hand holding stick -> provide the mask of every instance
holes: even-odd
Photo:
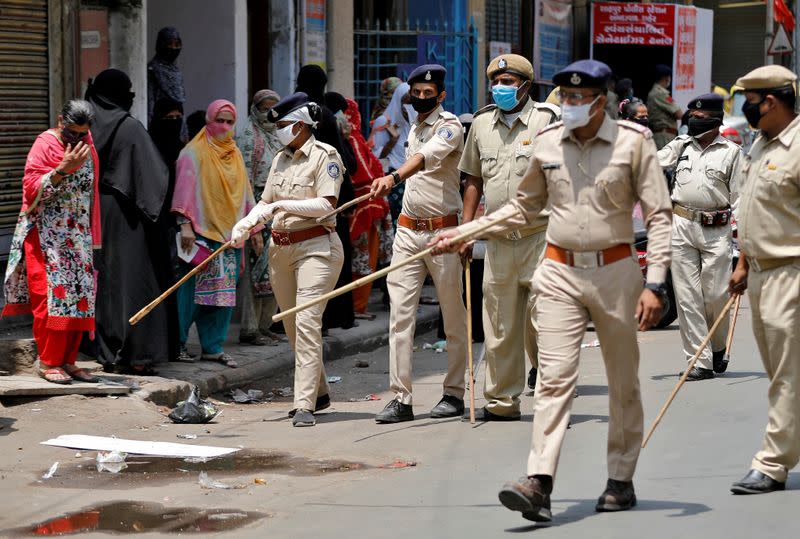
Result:
[[[316,219],[316,223],[320,223],[337,214],[372,197],[372,192],[369,192],[348,202],[328,213]]]

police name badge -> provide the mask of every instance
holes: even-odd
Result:
[[[448,141],[452,139],[454,135],[453,130],[448,127],[442,127],[437,131],[437,135]]]
[[[330,177],[334,179],[338,178],[341,172],[340,169],[339,165],[336,163],[330,162],[327,167],[327,172]]]

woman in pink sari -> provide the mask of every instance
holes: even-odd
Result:
[[[94,110],[87,101],[73,100],[66,103],[58,119],[57,127],[40,134],[28,154],[23,181],[22,207],[12,242],[4,284],[6,303],[2,315],[34,314],[33,331],[39,358],[38,374],[45,380],[60,384],[69,384],[73,379],[85,382],[96,382],[97,378],[74,364],[83,332],[95,330],[95,285],[92,249],[100,246],[100,217],[98,199],[99,160],[89,129],[94,117]]]

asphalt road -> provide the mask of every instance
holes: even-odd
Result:
[[[531,435],[531,397],[525,397],[522,422],[472,425],[456,420],[431,420],[427,412],[440,398],[445,356],[421,348],[433,335],[422,336],[415,357],[415,422],[399,425],[375,425],[372,416],[388,402],[387,349],[328,364],[328,375],[343,377],[333,388],[334,404],[311,429],[293,429],[284,414],[291,406],[288,398],[255,405],[222,405],[223,413],[214,424],[178,426],[163,420],[164,411],[134,399],[63,397],[40,401],[9,403],[0,412],[0,470],[4,509],[0,516],[0,536],[85,509],[79,518],[47,524],[51,528],[68,525],[159,536],[182,530],[205,536],[219,529],[221,537],[330,538],[496,538],[530,534],[539,537],[613,537],[684,538],[795,537],[800,526],[794,513],[800,505],[800,473],[791,473],[787,492],[736,498],[727,489],[747,471],[766,424],[766,383],[750,328],[750,312],[743,303],[729,372],[715,380],[686,384],[641,456],[635,482],[640,505],[629,513],[595,514],[594,505],[606,481],[607,392],[599,347],[583,350],[578,399],[574,401],[572,424],[563,449],[553,497],[554,522],[549,526],[536,526],[498,504],[497,491],[503,482],[523,476]],[[40,446],[38,442],[58,434],[89,434],[245,448],[241,456],[229,461],[201,464],[129,458],[130,467],[116,476],[94,470],[94,453]],[[671,391],[683,366],[676,328],[640,334],[642,381],[647,428]],[[198,472],[206,471],[210,479],[238,489],[201,488]],[[290,375],[254,386],[269,391],[291,385]],[[52,479],[40,479],[55,460],[61,465]],[[381,401],[348,402],[375,393]],[[177,434],[197,434],[197,440],[178,440]]]

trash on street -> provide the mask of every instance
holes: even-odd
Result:
[[[342,378],[341,376],[331,376],[327,377],[327,382],[332,384],[336,383],[341,382]]]
[[[365,396],[357,398],[351,398],[350,397],[349,402],[356,402],[373,401],[377,401],[382,399],[378,396],[374,394],[369,394]]]
[[[105,451],[117,451],[133,455],[141,455],[182,458],[213,458],[237,452],[239,448],[216,447],[178,443],[135,440],[97,436],[79,435],[63,435],[40,443],[46,445],[75,449]]]
[[[108,472],[114,474],[116,474],[129,467],[125,461],[127,454],[117,451],[112,451],[106,453],[98,452],[96,459],[96,467],[98,472]]]
[[[240,389],[236,389],[231,392],[231,398],[237,403],[242,404],[251,403],[255,403],[261,401],[264,397],[263,391],[254,389],[247,390],[247,392],[243,391]]]
[[[179,402],[175,409],[168,415],[169,419],[175,423],[190,423],[194,424],[201,423],[206,423],[210,421],[219,414],[219,410],[212,404],[200,398],[198,386],[193,386],[190,396],[186,401]]]
[[[59,461],[57,461],[53,463],[53,464],[45,474],[43,474],[42,479],[44,480],[52,478],[55,474],[57,470],[59,465]]]

